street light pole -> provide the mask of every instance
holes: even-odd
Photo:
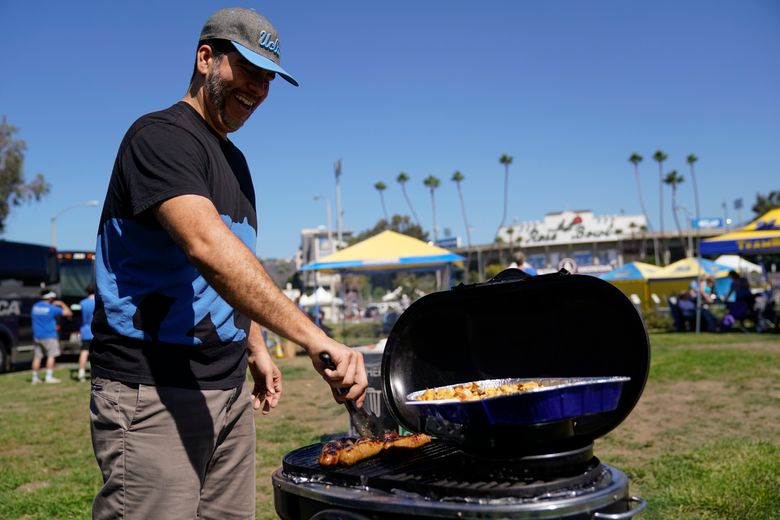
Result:
[[[324,200],[326,209],[326,222],[328,238],[328,242],[329,254],[332,254],[334,251],[332,234],[331,217],[331,209],[330,200],[326,197],[321,196],[323,195],[316,195],[312,198],[315,200]]]
[[[684,210],[689,223],[688,234],[688,241],[689,257],[692,256],[697,266],[696,287],[695,285],[696,295],[696,307],[695,330],[696,334],[700,334],[701,330],[701,310],[702,306],[701,295],[701,285],[702,279],[701,264],[698,252],[693,249],[692,235],[691,214],[687,207],[683,206],[678,206],[678,208]]]
[[[334,164],[334,171],[336,183],[336,206],[337,234],[337,238],[340,246],[342,239],[342,223],[343,211],[341,207],[341,201],[340,178],[342,170],[342,160],[338,159]],[[333,247],[331,251],[333,253]]]
[[[96,200],[89,200],[65,208],[50,218],[50,233],[51,247],[56,249],[56,220],[59,216],[68,211],[75,208],[84,206],[91,207],[95,207],[99,205],[99,202]]]

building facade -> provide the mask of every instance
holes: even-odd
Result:
[[[666,230],[662,233],[648,230],[645,215],[596,215],[590,210],[568,210],[548,213],[540,220],[521,222],[500,228],[497,242],[473,246],[469,252],[467,248],[456,248],[457,253],[470,258],[470,271],[478,271],[483,280],[486,265],[495,264],[507,265],[516,259],[521,250],[527,260],[540,274],[557,271],[561,268],[582,273],[596,274],[609,271],[615,267],[631,261],[646,261],[652,263],[666,264],[694,253],[699,240],[720,233],[723,229],[686,229],[679,233],[675,230]]]

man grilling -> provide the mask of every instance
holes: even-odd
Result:
[[[98,232],[96,254],[97,295],[90,354],[93,378],[90,408],[94,451],[105,481],[93,504],[93,519],[253,519],[255,514],[255,433],[252,409],[263,407],[263,414],[276,406],[282,391],[281,374],[271,359],[261,334],[261,324],[303,347],[330,386],[337,400],[363,401],[367,381],[362,355],[327,337],[274,284],[255,256],[257,225],[254,189],[246,160],[227,135],[238,130],[266,98],[276,75],[297,86],[297,82],[280,65],[280,41],[274,27],[263,16],[249,9],[233,8],[216,11],[203,27],[197,47],[193,75],[184,99],[169,108],[142,117],[131,126],[120,146],[109,185]],[[243,391],[247,367],[255,383],[251,395]],[[337,367],[329,371],[319,358],[327,352]]]

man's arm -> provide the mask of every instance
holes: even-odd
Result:
[[[199,195],[184,195],[168,199],[153,207],[153,214],[182,249],[192,263],[226,301],[253,321],[299,344],[307,351],[315,368],[329,384],[337,401],[344,401],[335,388],[348,388],[345,398],[362,403],[368,382],[361,354],[329,338],[310,320],[276,286],[255,256],[224,223],[210,200]],[[336,365],[336,371],[327,370],[318,355],[328,351]]]
[[[60,300],[55,300],[52,304],[57,306],[61,308],[63,317],[68,318],[72,318],[73,314],[71,310],[68,306],[67,304]]]

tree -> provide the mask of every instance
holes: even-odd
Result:
[[[671,170],[665,177],[663,182],[671,187],[671,196],[673,215],[675,223],[682,247],[684,252],[686,249],[685,240],[680,227],[677,213],[676,192],[677,185],[683,183],[685,179],[675,170]]]
[[[503,153],[499,159],[500,164],[504,165],[504,194],[503,207],[502,218],[495,236],[499,236],[500,229],[505,225],[508,203],[508,190],[509,168],[513,160],[512,156]]]
[[[695,174],[694,165],[698,160],[698,157],[694,154],[689,154],[686,159],[691,173],[691,177],[694,194],[695,213],[696,219],[700,218],[700,212],[699,199],[696,178]]]
[[[513,256],[514,242],[514,237],[515,229],[513,225],[507,228],[508,241],[507,239],[508,249],[508,254],[510,261]]]
[[[8,123],[4,115],[0,124],[0,233],[5,232],[5,221],[10,213],[11,208],[33,200],[37,201],[50,192],[51,186],[40,173],[29,183],[25,182],[23,171],[24,154],[26,149],[26,143],[22,140],[13,138],[18,129]]]
[[[432,210],[433,235],[434,239],[434,244],[437,240],[437,232],[436,215],[435,198],[434,191],[438,188],[440,184],[440,180],[432,175],[427,176],[423,182],[425,186],[429,189],[431,198]]]
[[[379,193],[384,218],[387,222],[389,220],[387,214],[385,203],[383,195],[383,191],[388,187],[382,182],[380,181],[376,183],[375,182],[374,187]]]
[[[663,172],[663,162],[669,158],[662,150],[658,150],[653,154],[653,159],[658,162],[659,166],[659,210],[660,230],[661,238],[660,236],[661,248],[665,253],[665,249],[663,236],[664,230],[664,215],[663,192],[664,177]],[[665,264],[665,254],[664,256],[663,260]]]
[[[464,221],[465,229],[466,229],[467,245],[470,253],[471,245],[470,230],[470,226],[468,221],[466,212],[464,199],[461,187],[461,183],[465,178],[463,174],[459,171],[455,171],[452,175],[451,179],[456,185],[459,197],[460,204]]]
[[[401,185],[403,194],[406,201],[417,225],[420,226],[420,222],[409,198],[405,188],[406,183],[411,178],[404,172],[400,172],[396,180]]]
[[[632,163],[634,167],[634,173],[637,186],[638,193],[641,211],[649,228],[652,227],[645,207],[638,168],[638,164],[644,159],[640,154],[636,153],[632,153],[628,160],[628,161]]]
[[[775,208],[780,207],[780,191],[772,191],[766,196],[759,194],[756,195],[756,201],[751,208],[754,213],[758,217]]]
[[[384,219],[380,219],[372,228],[365,230],[354,236],[350,239],[348,245],[352,245],[378,234],[386,230],[390,230],[413,237],[426,242],[429,240],[426,232],[417,224],[412,223],[409,215],[402,215],[394,214],[391,218],[390,222]]]
[[[638,164],[644,159],[639,153],[632,153],[628,160],[630,162],[634,165],[634,173],[639,197],[640,207],[645,219],[648,229],[652,228],[644,203],[640,180],[638,168]],[[658,244],[658,240],[656,237],[654,244],[655,261],[656,265],[660,265],[660,261]]]

